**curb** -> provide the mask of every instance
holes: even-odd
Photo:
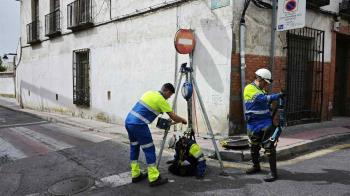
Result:
[[[337,143],[345,141],[350,139],[350,133],[344,134],[336,134],[330,135],[308,142],[302,142],[304,143],[299,145],[295,145],[292,147],[288,148],[288,147],[281,149],[277,151],[277,160],[286,160],[294,158],[300,154],[304,154],[308,152],[313,152],[317,150],[333,146]]]
[[[0,105],[0,107],[13,111],[25,113],[28,115],[33,116],[31,117],[39,118],[44,120],[46,119],[42,118],[42,116],[28,112],[29,111],[24,111],[20,109],[16,109],[6,106]]]
[[[281,149],[278,149],[276,153],[277,155],[277,160],[280,161],[289,160],[294,158],[302,154],[313,152],[325,148],[336,145],[336,143],[342,142],[350,139],[350,133],[345,134],[336,134],[330,135],[316,139],[311,141],[307,141],[287,146]],[[240,162],[245,162],[251,160],[250,149],[246,150],[240,150],[242,151],[234,150],[230,150],[220,151],[220,154],[223,161]],[[203,149],[205,154],[211,154],[211,158],[217,159],[216,155],[214,150],[210,149]],[[265,157],[260,151],[262,161],[266,161]]]

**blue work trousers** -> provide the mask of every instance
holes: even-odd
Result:
[[[139,157],[140,147],[142,148],[145,155],[147,164],[150,165],[155,164],[156,162],[155,145],[154,147],[152,136],[149,128],[147,124],[142,125],[138,124],[126,124],[125,126],[127,130],[130,142],[130,160],[133,161],[137,161]]]

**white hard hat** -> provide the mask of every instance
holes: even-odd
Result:
[[[255,73],[255,74],[263,79],[268,83],[270,84],[272,82],[271,73],[268,69],[262,68],[260,69],[258,69]]]
[[[180,138],[184,135],[179,131],[177,131],[177,132],[173,134],[173,135],[168,141],[168,148],[175,148],[176,142],[180,140]]]

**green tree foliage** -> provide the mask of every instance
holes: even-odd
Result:
[[[3,62],[1,58],[0,59],[0,72],[3,72],[7,70],[7,69],[3,64]]]

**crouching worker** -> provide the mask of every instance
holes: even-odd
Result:
[[[176,139],[172,139],[169,144],[169,147],[174,147],[175,151],[174,160],[166,162],[171,164],[168,169],[172,174],[180,176],[196,176],[197,179],[201,179],[204,177],[206,169],[206,162],[203,154],[199,145],[193,140],[185,136],[181,136],[176,142]]]
[[[125,121],[125,126],[127,130],[130,142],[130,152],[131,168],[132,182],[135,183],[140,181],[148,177],[150,187],[151,186],[156,186],[167,183],[169,179],[161,178],[160,174],[156,166],[156,159],[155,148],[150,130],[148,126],[160,113],[167,113],[174,122],[179,123],[187,124],[187,121],[183,118],[175,114],[166,100],[174,94],[175,90],[172,84],[167,83],[162,86],[161,91],[149,91],[145,93],[132,109],[129,113]],[[146,174],[141,172],[138,160],[139,156],[140,148],[141,147],[145,155],[148,168],[148,173]]]

